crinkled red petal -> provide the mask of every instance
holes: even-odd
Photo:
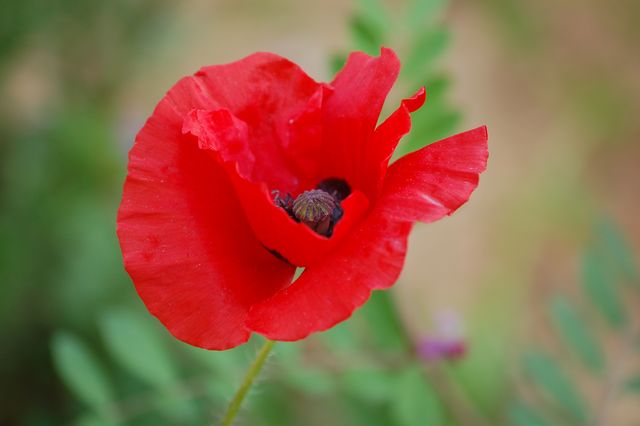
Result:
[[[270,298],[252,307],[247,324],[250,329],[271,339],[289,341],[299,340],[314,332],[325,330],[350,317],[354,310],[366,302],[372,290],[386,288],[396,281],[402,268],[405,256],[407,238],[411,229],[411,223],[390,221],[378,210],[370,215],[366,221],[332,254],[326,257],[322,263],[305,269],[301,276],[290,286],[280,291]]]
[[[253,171],[253,180],[266,183],[271,188],[295,193],[300,184],[296,172],[299,167],[291,163],[292,157],[286,155],[285,147],[290,144],[290,128],[293,120],[309,108],[309,102],[319,95],[322,85],[314,81],[297,65],[286,59],[272,53],[256,53],[236,62],[202,68],[195,76],[202,88],[215,102],[213,109],[226,109],[247,125],[251,151],[255,156],[255,163]],[[318,155],[315,151],[310,155]]]
[[[246,132],[247,125],[226,110],[204,111],[194,110],[187,117],[183,126],[183,132],[192,134],[198,138],[197,145],[204,149],[203,154],[210,150],[212,155],[216,155],[227,172],[242,205],[246,216],[256,236],[265,247],[296,266],[308,266],[319,261],[337,246],[350,231],[352,226],[362,217],[368,207],[368,201],[361,191],[354,191],[342,202],[343,216],[336,226],[331,238],[321,236],[302,223],[294,221],[285,210],[275,204],[270,190],[265,183],[253,181],[252,174],[254,157],[250,150]]]
[[[304,273],[291,285],[251,308],[248,323],[250,329],[275,340],[299,340],[314,332],[325,330],[346,319],[367,300],[372,290],[386,288],[394,284],[401,271],[406,251],[407,238],[414,221],[432,221],[451,213],[466,201],[477,184],[479,174],[485,169],[487,157],[487,129],[482,127],[433,144],[402,158],[390,167],[380,196],[372,213],[335,253],[325,258],[323,262],[305,269]]]
[[[186,117],[182,129],[183,134],[190,133],[197,137],[199,149],[212,150],[218,153],[223,161],[237,163],[238,174],[247,179],[253,179],[253,171],[255,163],[255,157],[250,147],[248,135],[249,131],[246,123],[238,119],[228,109],[206,110],[193,109]]]
[[[381,124],[376,128],[371,139],[367,145],[368,149],[364,153],[365,157],[362,162],[364,167],[363,178],[363,185],[365,185],[365,192],[372,194],[379,194],[389,162],[401,138],[410,132],[411,126],[411,118],[410,114],[423,106],[426,98],[426,93],[424,87],[411,97],[403,100],[399,108],[393,113]]]
[[[230,348],[247,340],[252,330],[275,340],[296,340],[345,320],[368,299],[371,290],[392,286],[402,269],[409,232],[414,221],[433,221],[456,210],[473,192],[487,161],[486,128],[478,128],[431,145],[402,158],[387,169],[387,163],[398,141],[410,129],[410,113],[424,103],[423,91],[407,100],[379,128],[375,128],[384,100],[398,74],[399,63],[393,51],[383,48],[380,57],[354,53],[330,86],[316,83],[296,65],[278,56],[261,52],[231,64],[204,68],[193,77],[181,80],[163,99],[139,135],[130,154],[129,171],[118,216],[118,233],[126,266],[144,303],[176,337],[197,346],[214,349]],[[331,238],[322,237],[291,218],[273,202],[272,189],[294,195],[326,178],[343,178],[349,183],[353,193],[341,204],[345,211]],[[291,264],[307,267],[299,279],[289,286],[295,268]]]
[[[341,204],[345,213],[335,227],[333,235],[329,238],[319,235],[302,223],[294,221],[283,209],[275,205],[265,185],[253,183],[237,177],[234,181],[235,186],[248,218],[257,237],[265,246],[296,266],[305,267],[322,261],[325,256],[336,248],[352,231],[353,226],[362,218],[369,206],[368,200],[362,192],[356,191],[352,193]]]
[[[351,53],[344,67],[337,75],[331,85],[334,90],[323,105],[323,134],[325,155],[323,165],[325,176],[345,179],[354,187],[359,189],[366,187],[365,176],[362,171],[362,162],[368,148],[367,143],[373,133],[385,100],[398,75],[400,66],[399,60],[392,50],[383,48],[379,57],[373,57],[360,52]],[[366,194],[371,198],[373,194]]]
[[[390,166],[386,177],[383,196],[386,201],[383,206],[386,214],[398,220],[432,222],[452,213],[468,200],[478,184],[479,176],[486,168],[488,156],[487,129],[483,126],[448,138],[425,147],[401,158]]]
[[[323,145],[322,106],[325,99],[333,91],[328,85],[322,84],[308,101],[304,109],[288,121],[287,137],[283,141],[283,152],[291,169],[295,171],[299,184],[300,190],[312,188],[321,180],[327,176],[322,176],[320,158],[328,154]]]
[[[192,136],[182,135],[183,121],[192,109],[214,109],[216,105],[194,78],[184,78],[160,102],[153,114],[138,135],[129,157],[129,168],[117,221],[117,229],[126,268],[146,306],[177,338],[196,346],[219,350],[236,346],[246,341],[251,333],[244,327],[249,307],[290,283],[294,268],[270,254],[255,237],[243,214],[242,209],[227,175],[211,151],[201,150]]]

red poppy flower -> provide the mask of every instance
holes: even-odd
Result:
[[[254,332],[275,340],[298,340],[346,319],[367,300],[372,290],[387,288],[395,282],[403,265],[408,235],[415,221],[430,222],[450,214],[468,200],[487,161],[487,132],[483,127],[437,142],[387,165],[398,142],[410,129],[410,113],[421,107],[425,99],[424,89],[405,101],[382,124],[376,126],[385,99],[398,74],[400,65],[394,52],[384,48],[378,58],[354,52],[331,83],[317,83],[292,62],[270,53],[257,53],[231,64],[207,67],[179,81],[160,102],[138,135],[129,156],[128,173],[117,221],[125,266],[146,306],[176,337],[195,346],[220,350],[240,345]],[[305,267],[301,276],[292,283],[296,267]]]

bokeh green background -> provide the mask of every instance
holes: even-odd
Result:
[[[407,151],[463,129],[485,124],[489,125],[491,160],[476,195],[459,213],[436,224],[418,227],[412,237],[405,272],[392,292],[378,295],[348,323],[300,343],[278,345],[264,377],[238,421],[249,425],[470,425],[456,396],[493,425],[593,424],[631,426],[640,424],[640,405],[632,393],[640,388],[637,343],[638,288],[634,262],[640,247],[640,54],[640,7],[638,1],[458,0],[355,1],[227,0],[173,2],[144,0],[4,0],[0,10],[0,425],[108,424],[174,425],[211,424],[219,416],[260,342],[224,354],[199,350],[176,341],[145,311],[121,265],[114,223],[129,146],[156,102],[176,80],[204,65],[231,61],[258,50],[273,51],[296,61],[318,80],[329,80],[349,50],[359,49],[374,54],[382,43],[397,50],[405,67],[386,110],[425,83],[429,94],[426,107],[415,115],[414,131],[400,149]],[[443,309],[457,311],[465,320],[470,353],[462,362],[425,367],[413,354],[412,345],[434,329],[433,314]]]

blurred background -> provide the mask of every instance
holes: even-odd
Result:
[[[387,105],[387,111],[422,85],[427,85],[428,105],[415,115],[414,132],[399,147],[403,153],[462,130],[486,123],[490,133],[490,161],[476,194],[457,214],[433,225],[418,226],[412,235],[405,271],[392,291],[378,294],[348,322],[297,344],[279,344],[255,393],[250,396],[238,425],[581,425],[640,426],[640,286],[636,264],[640,247],[640,1],[553,0],[327,0],[320,2],[285,0],[193,0],[178,2],[143,0],[3,0],[0,11],[0,425],[211,425],[221,414],[261,341],[257,338],[240,348],[220,353],[194,349],[173,339],[145,310],[122,266],[115,231],[115,215],[126,170],[127,151],[147,116],[172,83],[206,64],[230,62],[256,51],[272,51],[294,60],[318,80],[330,80],[351,49],[377,53],[381,44],[397,50],[404,69]]]

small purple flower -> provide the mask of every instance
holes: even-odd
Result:
[[[462,358],[467,352],[467,343],[464,334],[464,329],[461,318],[458,313],[451,311],[442,311],[437,314],[435,318],[435,331],[431,334],[425,335],[418,344],[416,349],[419,357],[427,361],[454,360]]]

